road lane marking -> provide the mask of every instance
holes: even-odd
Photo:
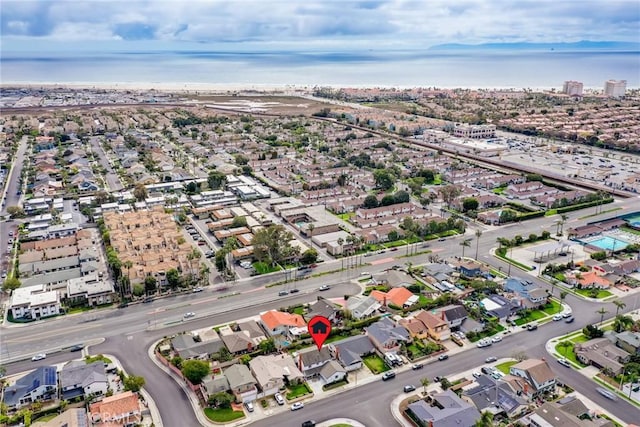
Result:
[[[369,264],[373,265],[377,265],[391,262],[395,262],[395,258],[391,257],[390,258],[386,258],[378,260],[373,261]]]
[[[2,341],[6,342],[17,343],[34,341],[35,338],[41,337],[46,338],[50,338],[55,331],[49,331],[33,334],[26,334],[21,337],[6,339]],[[69,327],[64,329],[65,333],[77,331],[85,331],[89,329],[97,328],[101,328],[104,324],[96,324],[94,323],[90,325],[80,325],[73,327]]]

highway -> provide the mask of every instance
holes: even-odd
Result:
[[[147,348],[158,339],[189,329],[211,326],[254,315],[262,311],[314,300],[317,295],[332,297],[358,293],[358,286],[346,282],[365,270],[374,273],[391,266],[409,261],[415,264],[427,262],[425,254],[409,258],[395,258],[405,255],[404,248],[395,251],[361,258],[366,263],[373,263],[348,272],[335,273],[296,282],[299,293],[283,297],[276,296],[281,287],[266,288],[265,284],[283,279],[282,275],[255,277],[239,281],[221,293],[209,288],[204,292],[185,294],[125,308],[92,311],[39,322],[22,327],[3,327],[0,355],[10,374],[33,368],[34,363],[24,359],[37,352],[53,353],[46,358],[48,363],[59,362],[77,357],[77,353],[52,351],[104,337],[104,342],[91,347],[91,353],[109,353],[119,358],[128,372],[146,377],[148,391],[157,404],[166,427],[199,425],[185,397],[176,383],[147,359]],[[469,367],[480,365],[489,354],[504,347],[506,352],[495,356],[508,356],[521,350],[531,357],[548,357],[544,345],[549,338],[599,321],[598,308],[604,306],[611,316],[615,311],[613,304],[586,301],[569,294],[565,300],[572,308],[577,320],[573,324],[555,323],[541,326],[536,332],[524,332],[505,337],[504,341],[484,350],[475,349],[453,356],[447,361],[428,366],[417,374],[413,372],[400,373],[396,379],[387,383],[380,381],[316,402],[311,402],[298,412],[281,414],[255,424],[260,426],[292,425],[310,418],[320,421],[329,417],[354,415],[354,408],[367,401],[367,411],[358,411],[357,419],[369,426],[389,426],[395,424],[389,410],[389,403],[405,383],[419,383],[419,377],[456,374],[460,366]],[[480,259],[506,270],[506,265],[488,255],[491,248],[496,246],[496,237],[512,237],[517,234],[525,236],[547,230],[554,233],[556,217],[547,217],[493,229],[485,229],[479,244]],[[626,422],[631,422],[640,418],[640,411],[621,399],[613,403],[595,392],[596,385],[580,374],[555,363],[550,364],[561,379]],[[566,228],[640,209],[640,199],[625,199],[614,204],[622,210],[587,219],[577,219],[593,212],[593,208],[569,214]],[[459,236],[443,242],[430,242],[430,249],[442,258],[461,255]],[[341,261],[321,263],[314,273],[339,269]],[[631,295],[622,299],[628,305],[622,312],[634,310],[638,296]],[[181,321],[185,311],[195,311],[196,317],[186,322]],[[331,291],[319,293],[316,288],[325,283],[333,285]],[[526,276],[546,289],[549,285],[532,276]],[[473,242],[466,255],[473,255],[476,247]],[[526,275],[514,268],[513,274]],[[223,297],[236,292],[241,294]]]

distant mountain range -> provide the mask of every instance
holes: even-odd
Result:
[[[562,43],[532,43],[526,42],[504,43],[465,44],[458,44],[454,43],[435,45],[429,48],[429,50],[550,50],[564,51],[587,50],[611,50],[640,51],[640,43],[631,42],[609,41],[578,41],[580,42]]]

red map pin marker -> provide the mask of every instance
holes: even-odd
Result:
[[[331,332],[331,322],[326,317],[322,316],[314,316],[308,323],[308,330],[317,347],[319,351]]]

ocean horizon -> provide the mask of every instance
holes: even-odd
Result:
[[[84,52],[54,53],[46,52],[4,53],[1,60],[3,85],[65,84],[72,85],[111,85],[185,88],[287,86],[305,87],[322,86],[345,87],[392,87],[485,88],[542,89],[561,88],[564,81],[575,80],[583,82],[585,89],[602,89],[607,79],[627,80],[627,88],[640,88],[640,51],[538,51],[534,50],[516,51],[493,50],[479,51],[385,51],[365,50],[353,52],[282,51],[250,52],[201,50],[185,51],[140,51],[96,53]]]

